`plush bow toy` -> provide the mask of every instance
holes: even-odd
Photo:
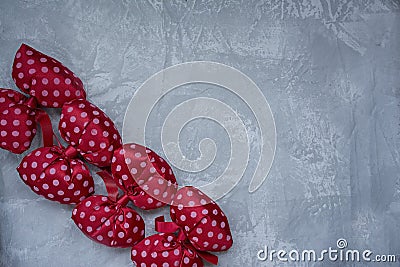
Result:
[[[57,201],[64,204],[75,204],[94,193],[94,182],[86,164],[80,159],[81,155],[90,162],[100,167],[109,167],[114,149],[121,145],[121,138],[112,121],[97,107],[85,100],[86,95],[82,83],[78,77],[56,60],[24,44],[17,51],[14,61],[12,75],[17,86],[32,97],[26,97],[20,93],[7,90],[2,90],[0,94],[0,110],[3,110],[0,122],[4,128],[0,133],[5,140],[1,140],[2,147],[16,153],[22,153],[29,147],[36,131],[36,120],[40,123],[43,134],[43,147],[35,150],[25,157],[17,169],[22,179],[35,192],[50,200]],[[62,107],[61,119],[59,127],[61,135],[71,145],[65,148],[59,142],[58,146],[53,145],[53,133],[50,120],[46,113],[38,107],[38,103],[45,107]],[[92,145],[92,140],[96,140],[97,144]]]
[[[94,184],[93,179],[86,165],[79,157],[82,155],[87,161],[100,167],[109,167],[113,153],[115,148],[121,146],[121,138],[112,121],[98,108],[84,99],[70,101],[63,106],[59,128],[61,135],[70,145],[65,149],[59,142],[58,146],[49,145],[45,147],[37,149],[25,157],[20,165],[17,169],[23,181],[33,189],[38,194],[55,201],[65,204],[75,204],[94,193]],[[50,137],[44,135],[44,140],[53,140],[53,134],[50,123],[45,123],[50,125],[49,133]]]
[[[36,98],[40,105],[46,107],[60,107],[65,103],[75,99],[83,99],[87,97],[81,80],[70,70],[57,60],[42,53],[23,43],[15,55],[12,72],[12,76],[17,87],[26,93]]]
[[[144,221],[138,213],[132,209],[126,206],[129,200],[127,195],[118,196],[118,188],[112,178],[107,172],[103,171],[98,173],[103,179],[106,185],[108,196],[96,195],[87,198],[75,207],[72,214],[72,219],[82,232],[91,239],[106,246],[117,247],[130,247],[143,239],[145,230]]]
[[[115,150],[111,168],[114,179],[119,187],[129,198],[136,207],[147,210],[159,208],[171,203],[175,195],[178,186],[175,177],[171,168],[165,160],[150,149],[137,144],[125,144],[120,148]]]
[[[77,204],[85,198],[91,195],[94,191],[94,184],[93,179],[86,164],[77,157],[79,153],[72,147],[65,149],[60,145],[58,146],[44,147],[34,150],[25,157],[17,169],[22,180],[36,193],[50,200],[57,201],[63,204]]]
[[[208,252],[218,252],[228,250],[232,245],[232,238],[227,218],[218,205],[207,196],[199,190],[193,187],[183,187],[177,193],[171,205],[170,212],[172,222],[165,222],[163,217],[156,218],[156,230],[161,233],[146,238],[132,248],[131,258],[137,266],[164,266],[195,266],[202,267],[203,263],[202,259],[215,265],[218,263],[218,258]]]
[[[18,92],[8,89],[0,89],[0,147],[14,153],[20,154],[26,151],[31,145],[33,139],[36,134],[37,122],[40,122],[44,136],[50,136],[50,138],[44,138],[46,146],[51,145],[52,141],[52,133],[48,133],[51,128],[50,120],[45,112],[37,107],[37,102],[35,98],[29,98]]]
[[[93,196],[86,199],[77,206],[73,213],[72,217],[74,221],[83,232],[93,240],[108,246],[112,246],[127,247],[135,244],[144,238],[144,225],[140,216],[126,205],[131,201],[137,206],[144,209],[155,209],[170,203],[175,195],[177,186],[175,177],[168,163],[153,151],[143,146],[136,144],[126,144],[114,151],[111,168],[113,176],[105,171],[99,173],[106,185],[108,193],[108,197],[102,196]],[[90,216],[97,218],[109,218],[108,222],[100,221],[101,227],[96,224],[96,221],[90,220]],[[118,197],[118,190],[117,183],[123,192],[122,196]],[[93,203],[102,208],[97,209],[92,204],[87,205],[88,202]],[[95,225],[97,230],[92,232],[86,229],[93,230]],[[82,212],[88,216],[81,217]],[[111,215],[105,216],[111,210]],[[134,227],[132,231],[128,226]],[[127,216],[132,213],[135,216]]]
[[[119,133],[114,124],[108,116],[96,106],[84,99],[79,99],[67,103],[63,105],[59,126],[59,130],[62,138],[72,146],[89,162],[99,167],[110,167],[114,150],[121,146],[121,138]]]
[[[12,70],[12,76],[15,83],[20,90],[32,97],[27,97],[21,93],[8,89],[2,89],[0,93],[0,147],[14,153],[19,154],[28,150],[36,133],[36,121],[40,124],[43,132],[49,132],[49,126],[46,112],[39,108],[39,105],[46,107],[60,107],[65,103],[74,99],[86,97],[82,82],[71,71],[56,60],[24,44],[18,49],[15,57]],[[44,139],[44,145],[49,147],[52,143],[52,137]]]

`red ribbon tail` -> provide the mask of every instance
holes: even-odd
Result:
[[[119,192],[118,191],[118,187],[110,173],[104,170],[96,173],[103,179],[108,195],[109,198],[114,201],[117,201],[118,196]]]
[[[217,265],[218,263],[218,256],[217,256],[206,251],[201,251],[195,248],[191,242],[189,241],[185,243],[185,245],[187,248],[192,250],[196,252],[198,256],[202,258],[204,260],[214,265]]]
[[[52,127],[51,121],[48,115],[45,111],[41,110],[39,110],[37,115],[36,118],[37,121],[40,125],[42,131],[43,145],[43,146],[48,147],[54,146],[53,145],[53,139],[54,133]]]
[[[218,263],[218,256],[215,255],[208,252],[196,250],[196,253],[204,260],[214,265],[217,265]]]
[[[174,233],[180,229],[180,227],[174,222],[165,222],[164,216],[160,216],[155,219],[155,229],[157,232],[164,233]]]

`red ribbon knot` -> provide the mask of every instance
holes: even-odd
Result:
[[[201,251],[195,248],[190,242],[190,241],[185,234],[183,228],[179,226],[174,222],[165,222],[164,216],[160,216],[155,219],[155,229],[157,232],[164,233],[177,233],[177,239],[180,244],[185,247],[190,251],[194,252],[191,257],[195,257],[195,253],[199,256],[204,260],[214,265],[218,265],[218,258],[217,256],[205,251]]]

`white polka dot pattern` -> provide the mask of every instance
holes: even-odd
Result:
[[[137,144],[124,144],[122,147],[114,151],[111,168],[115,181],[121,190],[129,195],[135,206],[147,210],[161,207],[171,203],[177,189],[176,179],[169,164],[165,160],[148,148]]]
[[[76,148],[87,161],[99,167],[106,167],[110,166],[114,150],[121,146],[121,138],[119,133],[114,124],[108,116],[96,106],[85,100],[81,99],[79,100],[74,100],[64,105],[62,109],[61,118],[59,124],[59,130],[63,139]]]
[[[52,147],[44,147],[36,149],[24,157],[17,170],[24,183],[28,185],[34,192],[50,200],[59,202],[63,204],[76,204],[83,200],[94,192],[94,184],[93,179],[86,165],[80,160],[64,154],[64,150],[59,147],[54,146]]]
[[[60,107],[65,103],[75,99],[85,98],[86,94],[81,80],[74,75],[71,71],[56,60],[32,48],[25,44],[22,44],[15,56],[12,72],[12,76],[18,88],[36,98],[39,104],[46,107]]]
[[[115,247],[130,247],[134,245],[144,238],[144,222],[140,215],[136,213],[132,208],[125,207],[126,203],[113,202],[112,200],[107,197],[99,195],[95,195],[86,199],[77,205],[73,211],[72,218],[82,232],[91,239],[106,246]]]
[[[204,265],[202,259],[193,251],[182,244],[174,234],[166,234],[163,233],[150,236],[144,239],[132,248],[131,253],[131,258],[136,266],[161,267],[169,266],[170,267],[203,267]]]
[[[186,235],[195,248],[200,250],[216,252],[228,250],[232,245],[232,237],[227,217],[216,203],[198,189],[190,186],[187,186],[179,189],[170,207],[170,215],[172,220],[184,230]]]
[[[131,255],[132,261],[138,266],[203,266],[202,258],[216,265],[218,261],[215,255],[212,255],[207,252],[218,252],[228,250],[232,245],[232,238],[227,218],[218,205],[207,196],[195,187],[187,186],[178,190],[172,203],[170,209],[170,213],[172,222],[165,222],[163,217],[156,218],[156,230],[164,233],[149,236],[132,248]]]
[[[8,89],[0,89],[0,147],[13,153],[20,154],[28,150],[36,133],[36,117],[35,102],[31,100],[31,101],[21,93]]]
[[[42,126],[45,147],[36,149],[24,157],[17,170],[22,180],[36,193],[50,200],[66,204],[77,204],[72,213],[72,219],[81,231],[92,240],[110,247],[132,247],[131,258],[136,266],[158,266],[203,267],[202,258],[214,264],[218,263],[218,258],[207,251],[218,252],[228,250],[232,245],[232,238],[227,218],[217,204],[195,187],[184,187],[177,191],[177,182],[171,168],[165,160],[148,148],[135,144],[122,145],[120,134],[109,117],[96,106],[87,101],[82,82],[71,71],[56,60],[22,43],[15,57],[12,72],[13,80],[22,91],[33,97],[27,98],[22,94],[6,89],[0,89],[0,147],[15,153],[22,153],[28,149],[36,133],[36,121]],[[155,209],[171,203],[170,212],[172,222],[157,221],[156,228],[160,233],[144,239],[145,229],[144,221],[138,213],[126,206],[130,200],[141,209]],[[62,138],[71,145],[67,148],[52,146],[52,131],[48,116],[37,108],[38,104],[45,107],[62,107],[59,129]],[[90,172],[84,162],[76,157],[80,155],[87,161],[101,168],[111,169],[114,178],[103,176],[109,196],[94,195],[94,183]],[[124,193],[118,200],[118,186]]]

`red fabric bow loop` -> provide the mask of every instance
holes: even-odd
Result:
[[[79,154],[79,153],[76,148],[72,146],[68,146],[63,153],[65,156],[65,157],[70,159],[72,158],[76,158]]]
[[[114,181],[112,176],[106,171],[104,170],[96,173],[102,178],[106,188],[108,195],[108,199],[109,197],[112,201],[117,202],[118,196],[119,195],[118,188]],[[125,200],[126,199],[128,198],[126,194],[125,196],[124,194],[124,202],[129,200]],[[124,206],[126,205],[125,203]]]

